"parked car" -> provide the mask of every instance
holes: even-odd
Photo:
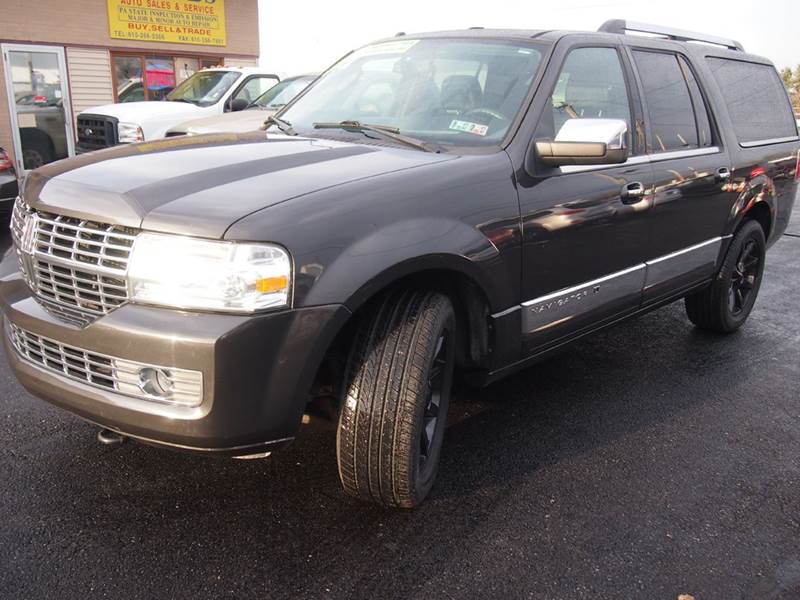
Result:
[[[18,194],[18,184],[15,170],[13,162],[6,151],[0,146],[0,214],[5,215],[10,214],[15,199]]]
[[[28,176],[12,225],[20,273],[0,281],[8,361],[19,380],[30,392],[103,427],[106,442],[122,436],[199,453],[255,458],[291,442],[310,403],[332,398],[339,404],[337,455],[340,478],[347,493],[390,507],[411,507],[424,500],[436,477],[455,369],[468,381],[482,386],[532,364],[597,330],[683,298],[690,322],[719,335],[739,329],[751,314],[764,274],[765,252],[785,231],[798,188],[798,137],[787,94],[773,66],[730,40],[613,20],[596,32],[472,30],[398,37],[376,42],[347,55],[272,118],[266,132],[191,136],[123,147],[45,166]],[[631,36],[632,29],[662,36]]]
[[[189,134],[193,135],[222,132],[246,132],[256,130],[263,126],[267,117],[275,113],[289,102],[315,79],[316,75],[303,75],[285,79],[275,85],[251,103],[246,110],[188,121],[171,128],[166,133],[166,137],[170,137]]]
[[[95,107],[82,112],[77,117],[78,142],[76,148],[78,154],[115,145],[162,138],[170,127],[190,119],[232,112],[245,109],[254,99],[280,81],[278,76],[257,68],[216,67],[199,71],[182,82],[167,94],[164,101],[128,101],[128,96],[136,93],[136,80],[131,80],[129,87],[125,87],[123,102]]]
[[[26,125],[19,128],[20,139],[22,148],[22,161],[25,169],[34,169],[53,161],[68,157],[69,151],[65,126],[66,118],[62,100],[58,99],[52,102],[45,97],[32,96],[31,101],[23,104],[18,104],[16,110],[18,117],[25,115],[25,121]],[[42,98],[42,102],[35,101]]]

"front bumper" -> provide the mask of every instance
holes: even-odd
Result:
[[[137,362],[203,372],[203,400],[199,407],[186,410],[93,387],[44,369],[20,356],[7,338],[7,322],[3,332],[5,352],[16,377],[29,392],[92,422],[146,442],[205,453],[246,455],[269,451],[290,441],[300,424],[314,376],[328,346],[350,313],[344,306],[334,305],[292,310],[253,316],[203,314],[126,304],[82,329],[62,322],[43,309],[17,272],[0,280],[0,306],[7,321],[31,333],[88,351]]]

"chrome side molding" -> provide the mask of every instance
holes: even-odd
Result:
[[[646,265],[642,264],[569,288],[552,293],[523,303],[523,332],[528,333],[535,333],[562,323],[626,296],[639,293],[644,285],[646,273]]]
[[[723,237],[717,237],[652,260],[646,261],[647,275],[644,290],[648,289],[656,285],[667,282],[686,273],[705,267],[713,274]]]
[[[588,313],[605,305],[632,295],[638,294],[654,286],[665,283],[684,274],[705,268],[711,277],[716,266],[723,239],[732,237],[728,235],[714,238],[638,264],[603,277],[546,294],[492,315],[493,318],[500,318],[522,308],[522,329],[524,334],[531,334],[551,328]]]

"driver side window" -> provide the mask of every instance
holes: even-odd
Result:
[[[245,100],[248,104],[256,99],[272,87],[278,82],[275,78],[267,77],[261,77],[257,76],[250,79],[236,91],[231,100],[235,100],[240,99]]]
[[[558,135],[565,123],[573,119],[623,119],[631,132],[631,114],[625,77],[618,53],[614,48],[602,47],[587,47],[572,50],[568,55],[562,67],[556,84],[538,127],[536,137],[558,140]]]

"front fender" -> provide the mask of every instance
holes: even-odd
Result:
[[[453,270],[467,276],[483,289],[492,311],[499,312],[519,303],[521,265],[519,205],[510,162],[506,153],[442,158],[435,155],[423,155],[428,163],[331,187],[275,205],[251,215],[233,225],[226,234],[227,239],[272,241],[290,250],[294,263],[294,304],[296,308],[332,304],[344,304],[353,309],[376,292],[400,277],[424,270]]]
[[[342,251],[327,267],[309,291],[304,301],[306,305],[327,304],[333,297],[353,311],[379,291],[402,277],[426,270],[454,271],[465,275],[481,287],[487,295],[492,310],[498,310],[508,301],[493,290],[511,289],[511,282],[503,280],[500,274],[504,272],[500,252],[494,244],[477,230],[457,220],[416,218],[396,223],[374,231]]]

